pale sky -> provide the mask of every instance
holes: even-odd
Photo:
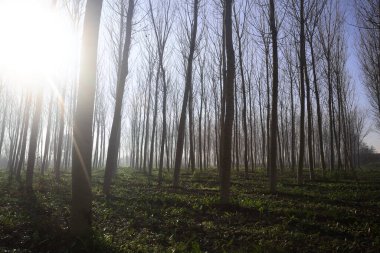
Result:
[[[360,64],[358,60],[357,51],[358,32],[357,28],[352,25],[356,23],[355,19],[354,0],[342,0],[341,3],[344,4],[344,7],[347,12],[346,15],[346,21],[348,54],[348,60],[347,65],[350,74],[352,78],[353,83],[356,88],[356,94],[359,104],[366,113],[368,120],[368,126],[367,127],[373,129],[364,140],[369,146],[374,146],[377,152],[380,152],[380,135],[374,128],[372,119],[373,115],[371,114],[370,107],[366,93],[365,87],[361,83],[362,78],[362,74],[360,68]]]

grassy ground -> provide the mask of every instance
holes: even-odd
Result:
[[[21,186],[14,183],[9,187],[6,172],[0,172],[0,252],[70,252],[74,251],[93,252],[329,252],[380,252],[380,169],[374,167],[358,172],[358,177],[349,177],[308,182],[303,186],[297,186],[291,175],[282,175],[279,180],[279,193],[274,196],[267,193],[267,180],[262,172],[251,173],[249,180],[244,179],[243,174],[233,174],[232,192],[233,200],[230,206],[222,206],[218,204],[218,184],[216,171],[182,175],[182,189],[171,189],[169,174],[163,187],[159,188],[155,183],[149,186],[144,174],[127,169],[120,169],[112,189],[114,195],[111,200],[106,200],[101,193],[102,171],[95,172],[93,176],[94,201],[93,206],[93,225],[94,231],[92,243],[71,239],[68,232],[70,197],[70,175],[64,174],[61,184],[56,184],[50,176],[36,178],[34,195],[26,195]]]

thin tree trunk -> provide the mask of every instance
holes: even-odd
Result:
[[[312,109],[312,105],[310,91],[311,87],[307,68],[306,60],[305,58],[304,63],[305,63],[304,68],[305,75],[306,91],[307,110],[308,114],[307,120],[308,128],[308,146],[309,162],[310,180],[314,180],[314,168],[313,147],[313,127],[312,120],[313,116]],[[306,54],[305,57],[306,59]]]
[[[22,144],[18,147],[21,149],[18,164],[17,162],[16,173],[16,178],[19,182],[21,179],[21,170],[24,163],[25,156],[26,150],[27,136],[29,127],[30,111],[32,99],[31,98],[31,94],[28,92],[25,106],[23,123],[22,134],[20,137],[20,144]]]
[[[185,81],[185,87],[180,118],[178,129],[177,143],[176,147],[175,164],[174,169],[173,184],[174,188],[179,186],[180,170],[182,158],[184,142],[185,133],[186,117],[186,109],[188,102],[190,90],[191,90],[192,80],[193,60],[195,51],[198,20],[198,4],[199,0],[194,0],[194,4],[193,23],[191,29],[190,42],[189,55],[187,59],[187,63]]]
[[[115,108],[112,125],[109,142],[105,172],[104,179],[103,187],[103,191],[106,196],[109,196],[112,179],[117,167],[118,161],[118,156],[120,147],[121,117],[126,78],[128,74],[129,69],[129,65],[128,60],[131,46],[132,24],[133,15],[134,15],[135,0],[129,0],[127,15],[126,31],[125,36],[122,60],[118,70],[117,87],[116,95]]]
[[[148,99],[147,97],[148,103],[146,113],[147,117],[146,115],[145,136],[144,151],[143,166],[143,170],[146,174],[147,170],[146,169],[147,155],[149,140],[149,128],[150,114],[151,96],[151,77],[149,80],[148,95]]]
[[[189,146],[190,150],[189,151],[190,167],[192,172],[196,171],[195,170],[195,157],[194,138],[194,127],[193,120],[194,122],[193,109],[193,86],[191,83],[190,87],[189,98],[189,108],[188,106],[189,114]]]
[[[311,54],[312,65],[313,75],[314,89],[317,108],[317,116],[318,128],[319,146],[320,156],[322,168],[322,175],[324,178],[326,167],[324,153],[323,137],[322,126],[323,126],[322,119],[322,115],[320,101],[319,88],[317,84],[316,62],[315,61],[314,49],[312,39],[310,39],[309,42]]]
[[[152,175],[152,172],[154,160],[154,155],[155,145],[156,137],[155,139],[157,124],[157,119],[158,103],[158,99],[159,81],[160,71],[160,67],[157,68],[156,79],[155,92],[154,101],[153,120],[152,129],[152,133],[151,140],[149,161],[148,174],[149,182]]]
[[[33,187],[32,185],[33,183],[33,178],[36,156],[37,144],[40,124],[41,118],[42,105],[43,95],[43,90],[41,87],[40,90],[37,95],[36,100],[35,110],[34,110],[30,136],[29,145],[28,156],[26,174],[26,187],[28,191],[32,191]]]
[[[51,133],[52,117],[53,99],[53,95],[51,95],[50,101],[49,103],[48,118],[46,134],[45,139],[45,145],[44,149],[43,160],[41,168],[41,174],[43,175],[48,165],[48,157],[50,145]]]
[[[163,105],[162,112],[163,116],[162,129],[162,134],[160,152],[159,170],[158,177],[158,184],[161,185],[162,183],[162,175],[164,158],[165,146],[167,135],[167,121],[166,123],[167,117],[167,112],[166,108],[167,104],[167,85],[166,81],[165,70],[163,66],[163,65],[162,61],[160,66],[159,66],[161,69],[163,81]]]
[[[200,106],[198,118],[198,152],[199,168],[201,172],[203,169],[202,153],[206,151],[201,149],[203,149],[202,142],[202,116],[204,97],[204,69],[205,63],[204,65],[205,59],[206,58],[204,58],[201,64],[200,84],[201,86],[200,89],[201,92],[200,97]],[[206,130],[206,123],[204,129]]]
[[[60,181],[60,176],[62,152],[63,148],[62,149],[63,141],[63,136],[65,124],[64,125],[65,113],[64,105],[66,93],[66,87],[65,85],[62,92],[62,96],[60,99],[59,104],[60,102],[59,109],[60,109],[58,113],[59,113],[59,130],[57,148],[57,156],[55,162],[54,168],[55,176],[56,181]]]
[[[5,107],[3,113],[1,128],[0,139],[0,159],[1,157],[3,144],[5,132],[6,123],[6,119],[8,108],[8,104],[9,103],[5,102]]]
[[[305,132],[304,128],[305,118],[305,86],[304,82],[305,72],[306,58],[305,53],[306,55],[305,48],[305,37],[304,28],[305,24],[304,15],[304,0],[300,0],[300,57],[300,103],[301,107],[300,111],[300,142],[299,161],[297,173],[297,184],[303,184],[303,177],[304,155]]]
[[[243,56],[241,43],[241,39],[240,35],[238,39],[239,57],[239,65],[241,74],[242,82],[243,105],[242,114],[243,131],[244,137],[244,159],[245,177],[248,178],[248,171],[249,167],[248,162],[248,140],[247,119],[247,109],[246,88],[243,64]]]

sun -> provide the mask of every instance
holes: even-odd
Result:
[[[78,53],[77,47],[76,36],[70,19],[61,12],[57,7],[52,5],[52,1],[36,0],[0,0],[0,75],[9,79],[21,79],[30,85],[34,85],[31,80],[36,79],[41,80],[41,78],[50,79],[56,78],[64,73],[72,63]]]

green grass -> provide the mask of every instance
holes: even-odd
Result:
[[[374,167],[358,172],[356,176],[346,175],[338,180],[334,177],[307,183],[298,187],[290,173],[279,176],[278,195],[269,195],[267,188],[267,179],[262,172],[251,173],[249,180],[245,179],[243,174],[233,173],[232,192],[232,204],[228,206],[218,204],[218,184],[216,171],[189,173],[185,171],[182,175],[182,187],[178,189],[170,188],[171,176],[165,173],[165,183],[161,188],[156,185],[156,174],[150,184],[143,173],[124,168],[119,170],[112,186],[113,197],[109,200],[105,199],[101,192],[103,171],[95,171],[93,177],[93,231],[92,240],[75,240],[69,236],[69,226],[71,190],[70,174],[64,174],[61,184],[55,183],[50,174],[40,179],[36,176],[33,195],[24,193],[23,187],[15,182],[9,185],[6,172],[0,172],[0,252],[189,252],[360,252],[380,252],[380,169]]]

